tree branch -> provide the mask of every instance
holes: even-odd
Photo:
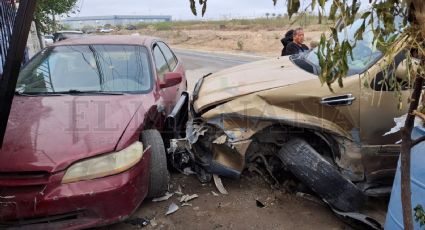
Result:
[[[404,229],[407,230],[413,230],[412,210],[411,195],[411,181],[410,177],[411,155],[412,140],[411,136],[414,125],[415,116],[414,116],[413,112],[418,109],[419,101],[422,91],[422,87],[424,79],[418,74],[415,80],[413,93],[412,93],[410,106],[405,123],[405,125],[402,129],[402,140],[400,162],[401,160],[401,194],[403,215]],[[420,65],[425,66],[425,60],[422,60]]]
[[[415,140],[413,140],[411,146],[412,148],[416,145],[424,141],[425,141],[425,136],[423,136]]]
[[[422,113],[416,110],[413,112],[413,116],[414,115],[420,118],[425,122],[425,114]]]

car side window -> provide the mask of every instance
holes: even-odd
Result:
[[[158,45],[155,45],[153,49],[153,52],[155,63],[156,68],[158,76],[162,82],[164,79],[164,74],[170,71],[169,67],[165,58],[163,54]]]
[[[387,68],[378,73],[372,81],[370,85],[370,87],[376,91],[392,91],[396,90],[396,84],[400,84],[400,85],[404,90],[407,83],[402,80],[395,77],[394,75],[397,68],[406,58],[405,53],[406,52],[402,51],[395,56],[394,61],[390,64],[389,64]]]
[[[177,65],[177,59],[173,52],[170,49],[166,44],[162,42],[159,42],[157,43],[164,55],[166,59],[168,64],[171,71],[173,71]]]

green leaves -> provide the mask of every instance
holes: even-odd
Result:
[[[365,32],[366,24],[365,20],[363,20],[363,22],[359,29],[357,30],[355,34],[355,38],[356,40],[360,40],[363,39],[363,33]]]
[[[423,208],[422,205],[419,205],[415,207],[414,210],[415,221],[419,223],[421,228],[422,227],[425,226],[425,213]]]
[[[40,28],[43,33],[50,33],[57,29],[55,26],[55,21],[53,20],[53,16],[56,16],[69,13],[73,13],[77,11],[76,4],[78,0],[37,0],[37,6],[36,11],[34,16],[36,24]]]
[[[311,5],[311,11],[314,11],[316,4],[316,0],[312,0]]]
[[[290,18],[291,18],[293,14],[297,13],[300,7],[300,0],[288,0],[287,3],[287,10],[289,17]]]
[[[334,2],[331,6],[329,14],[329,19],[331,20],[335,20],[336,12],[338,8],[337,4],[335,4],[335,0]]]
[[[202,11],[202,15],[203,17],[206,11],[207,5],[207,0],[204,0],[202,3],[202,4],[201,3],[201,0],[200,1],[200,3],[202,6],[203,4]]]
[[[190,2],[190,7],[192,12],[196,17],[197,13],[196,10],[195,0],[189,0]]]
[[[204,16],[206,12],[207,6],[207,0],[199,0],[199,5],[202,6],[202,16]],[[195,0],[189,0],[190,4],[190,7],[193,15],[197,16],[196,4]]]

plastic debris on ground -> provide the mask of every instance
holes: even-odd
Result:
[[[219,194],[215,193],[217,192],[211,191],[212,195],[215,196],[219,196]]]
[[[129,219],[124,222],[125,223],[130,224],[135,226],[144,227],[150,224],[150,220],[145,218],[131,218],[133,219]]]
[[[189,202],[189,201],[199,197],[197,194],[192,194],[194,195],[185,195],[181,197],[180,202],[181,203],[185,203]]]
[[[167,192],[164,196],[152,199],[153,202],[158,202],[165,201],[172,197],[174,194],[175,193],[171,193]]]
[[[256,201],[256,206],[260,208],[262,208],[266,207],[261,201],[257,200]]]
[[[154,218],[150,221],[150,225],[153,227],[156,227],[158,225],[155,218]]]
[[[226,189],[224,187],[220,177],[218,175],[214,174],[213,177],[215,185],[218,190],[221,194],[228,195],[228,193]]]
[[[171,203],[165,215],[169,215],[175,212],[179,209],[178,205],[174,204],[176,203]]]
[[[188,168],[184,168],[183,173],[183,174],[187,176],[196,174],[191,168],[187,167]]]
[[[180,196],[183,195],[181,186],[179,184],[177,191],[175,191],[175,194],[180,195]]]

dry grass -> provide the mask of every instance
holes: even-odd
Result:
[[[161,23],[148,25],[143,23],[135,26],[140,29],[136,31],[122,30],[115,32],[119,34],[127,34],[137,32],[141,34],[159,37],[165,40],[174,47],[208,51],[245,52],[268,56],[276,56],[280,54],[282,47],[280,40],[288,29],[298,27],[302,24],[308,24],[304,27],[305,33],[305,43],[310,46],[318,41],[321,33],[329,28],[329,24],[317,24],[317,18],[311,17],[308,20],[291,22],[287,18],[273,19],[235,20],[223,21],[182,21]]]

